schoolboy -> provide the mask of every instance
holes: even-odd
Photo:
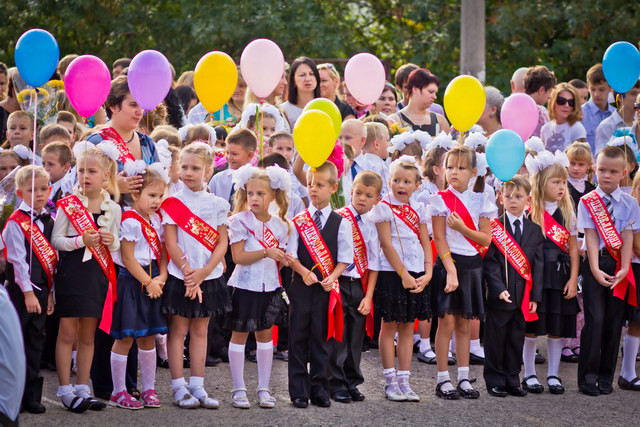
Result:
[[[209,184],[209,190],[217,196],[229,201],[233,210],[233,198],[235,191],[232,184],[232,175],[233,171],[249,163],[253,157],[257,147],[257,139],[255,135],[252,131],[245,129],[241,129],[230,134],[226,140],[226,156],[229,167],[225,170],[214,175]]]
[[[29,148],[32,147],[34,122],[32,117],[29,113],[19,110],[11,113],[7,120],[7,128],[6,137],[9,144],[6,148],[12,148],[17,145],[23,145]]]
[[[61,125],[52,123],[45,126],[41,129],[39,133],[38,144],[38,152],[42,152],[43,149],[49,144],[55,141],[60,141],[66,143],[70,148],[72,139],[71,140],[71,135],[65,127]]]
[[[362,152],[367,136],[365,125],[362,121],[355,119],[347,119],[342,124],[341,131],[339,137],[340,142],[343,146],[348,145],[353,149],[354,157],[349,169],[345,171],[343,182],[343,192],[346,202],[349,204],[353,180],[359,172],[369,169]]]
[[[364,146],[364,158],[367,164],[367,170],[371,170],[381,176],[384,183],[389,177],[389,165],[386,163],[389,156],[388,150],[389,146],[389,131],[387,127],[377,122],[370,122],[365,124],[366,132],[366,138]],[[382,194],[383,198],[387,192],[387,186],[383,185]]]
[[[614,112],[615,108],[608,103],[608,99],[611,89],[604,75],[602,68],[602,64],[596,64],[588,70],[586,75],[588,92],[591,98],[582,106],[583,117],[582,122],[587,134],[587,140],[591,147],[592,152],[594,152],[596,139],[596,130],[599,124]]]
[[[67,174],[71,168],[71,163],[73,159],[73,155],[69,145],[64,142],[58,141],[54,141],[45,146],[42,152],[43,165],[50,177],[52,189],[50,199],[55,203],[64,196],[62,188],[63,179]]]

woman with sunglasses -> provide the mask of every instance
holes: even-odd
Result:
[[[574,141],[586,141],[586,131],[581,122],[582,116],[582,111],[579,102],[579,95],[576,89],[572,85],[563,82],[556,85],[551,94],[549,105],[549,109],[551,121],[547,123],[542,127],[540,136],[549,151],[563,150]]]

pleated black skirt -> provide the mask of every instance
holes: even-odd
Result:
[[[482,258],[480,255],[470,256],[465,256],[451,253],[451,256],[454,261],[457,272],[458,286],[456,290],[449,293],[445,293],[446,281],[447,275],[444,269],[439,282],[434,287],[437,293],[437,308],[439,317],[444,317],[445,314],[450,314],[462,317],[468,319],[482,319],[485,313],[484,306],[484,295],[482,279]],[[443,267],[439,258],[437,262],[442,269]]]
[[[430,303],[430,283],[421,293],[412,293],[403,287],[401,277],[395,272],[379,271],[374,297],[375,309],[376,313],[380,315],[385,322],[397,322],[401,323],[414,322],[416,319],[421,320],[427,320],[432,317],[432,313]],[[415,278],[422,276],[425,273],[420,273],[408,272]]]
[[[186,291],[184,281],[170,275],[165,286],[162,299],[162,313],[166,315],[178,315],[187,318],[204,318],[213,316],[220,317],[225,315],[232,310],[230,293],[223,276],[215,279],[205,281],[201,284],[202,296],[202,302],[199,302],[198,297],[192,300],[184,296]]]

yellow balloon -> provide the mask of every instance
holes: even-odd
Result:
[[[455,77],[446,88],[444,96],[444,108],[448,118],[456,130],[463,132],[468,131],[480,118],[485,108],[486,98],[483,85],[474,77],[466,75]]]
[[[206,54],[201,58],[196,66],[194,74],[194,87],[199,100],[208,112],[213,113],[219,110],[228,102],[236,88],[238,76],[237,67],[232,58],[224,52],[214,51]]]
[[[313,168],[317,168],[324,163],[332,152],[336,141],[335,132],[332,120],[325,112],[317,110],[310,110],[303,113],[298,119],[295,125],[293,133],[295,145],[298,152],[307,165]]]

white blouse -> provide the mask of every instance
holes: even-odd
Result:
[[[224,226],[228,225],[228,214],[230,209],[230,205],[227,201],[204,190],[196,192],[191,191],[186,185],[182,190],[173,196],[181,201],[196,215],[213,228],[217,230],[220,226]],[[185,260],[177,260],[180,267],[186,260],[192,269],[203,268],[211,258],[212,253],[197,240],[183,230],[178,225],[177,230],[177,243],[180,248],[186,257]],[[168,273],[181,280],[185,279],[181,269],[171,259],[168,266]],[[210,280],[218,278],[223,275],[223,264],[219,262],[205,280]],[[176,222],[162,209],[162,225],[176,225]]]
[[[229,235],[230,245],[244,240],[244,250],[248,252],[255,251],[262,251],[264,248],[257,239],[264,241],[263,225],[269,228],[279,243],[279,247],[285,250],[289,239],[289,228],[286,223],[274,215],[265,223],[260,222],[251,211],[247,210],[233,215],[229,219]],[[277,262],[273,259],[265,257],[250,265],[243,265],[237,264],[228,282],[228,286],[256,292],[270,292],[276,290],[280,285]],[[254,234],[247,230],[251,229]]]
[[[576,236],[578,234],[575,217],[573,223],[567,225],[569,219],[565,218],[565,227],[569,232],[571,236]],[[549,202],[545,201],[545,208],[546,212],[550,215],[554,214],[558,208],[558,202]]]
[[[461,193],[449,186],[448,189],[454,193],[467,209],[477,229],[479,226],[479,219],[484,218],[491,219],[497,216],[498,209],[494,202],[486,192],[476,193],[469,189]],[[473,256],[478,254],[477,250],[470,244],[463,234],[446,226],[446,239],[451,252],[455,254],[467,256]],[[439,194],[434,194],[430,199],[431,215],[447,217],[452,214]]]
[[[383,222],[389,222],[391,226],[392,245],[400,257],[407,270],[416,273],[420,273],[424,272],[424,251],[419,239],[415,232],[391,211],[391,208],[386,204],[381,202],[374,206],[371,212],[370,220],[375,224]],[[429,219],[424,205],[413,200],[410,200],[410,206],[419,214],[419,222],[426,225]],[[380,248],[379,251],[379,271],[395,271]],[[403,205],[390,194],[384,199],[394,205]]]
[[[375,225],[371,220],[371,211],[361,215],[360,221],[356,221],[359,228],[364,239],[367,253],[368,270],[375,271],[379,271],[380,257],[380,247],[378,239],[377,229]],[[342,275],[353,278],[361,278],[361,277],[354,263],[353,267],[349,266],[345,270]],[[358,214],[358,213],[352,205],[348,206],[355,218]]]
[[[139,264],[144,267],[149,265],[156,257],[142,231],[142,225],[136,218],[128,218],[123,220],[120,226],[120,240],[125,240],[131,242],[135,242],[134,255]],[[160,216],[157,214],[150,215],[150,224],[154,229],[158,235],[160,242],[164,242],[164,234]],[[125,268],[125,266],[122,260],[121,250],[113,255],[113,258],[115,263]]]

